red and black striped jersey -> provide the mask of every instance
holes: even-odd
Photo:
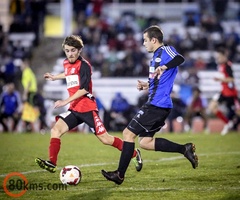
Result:
[[[77,62],[71,63],[67,60],[69,59],[65,59],[63,63],[64,68],[64,72],[66,80],[67,88],[69,95],[71,96],[81,89],[85,89],[87,91],[91,94],[92,94],[92,78],[91,80],[92,71],[90,63],[81,57],[80,57],[75,61]],[[86,95],[83,96],[71,102],[70,105],[69,110],[71,110],[79,112],[87,112],[95,110],[98,111],[96,102],[94,98],[90,98]]]
[[[223,96],[230,97],[236,97],[237,95],[237,90],[235,86],[234,82],[226,83],[228,82],[223,82],[221,83],[222,87],[222,91],[221,92]],[[226,63],[224,63],[219,65],[218,68],[219,72],[221,72],[223,74],[224,78],[232,77],[233,79],[233,72],[231,66],[232,65],[230,61]]]

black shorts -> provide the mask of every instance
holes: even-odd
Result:
[[[153,137],[157,131],[158,132],[165,124],[165,121],[169,114],[170,114],[171,108],[162,108],[151,105],[146,104],[141,107],[141,108],[138,112],[133,118],[130,122],[127,127],[132,132],[140,137]]]
[[[69,129],[70,130],[83,123],[86,123],[90,128],[93,133],[97,135],[100,135],[107,132],[103,123],[99,116],[97,111],[93,111],[81,113],[79,112],[69,110],[57,116],[56,115],[56,119],[61,118],[67,125]]]
[[[218,101],[220,104],[225,103],[228,109],[230,109],[235,105],[235,101],[236,97],[232,96],[233,97],[229,96],[231,97],[224,96],[221,94],[218,99]]]

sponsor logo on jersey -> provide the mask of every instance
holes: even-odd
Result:
[[[70,75],[66,77],[67,87],[67,88],[71,88],[77,86],[79,86],[79,82],[78,75]]]

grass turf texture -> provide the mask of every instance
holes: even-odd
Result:
[[[194,142],[197,149],[196,151],[199,157],[199,167],[194,170],[191,165],[182,155],[175,153],[167,153],[142,150],[142,154],[144,165],[141,172],[136,172],[132,161],[126,175],[125,180],[122,185],[118,186],[111,182],[106,180],[100,173],[101,169],[110,170],[114,170],[117,168],[120,152],[112,147],[102,145],[93,134],[77,134],[73,133],[63,136],[61,149],[59,155],[57,172],[52,174],[39,168],[34,161],[35,157],[48,158],[49,135],[33,134],[25,133],[27,134],[0,134],[0,179],[1,183],[0,194],[0,200],[10,199],[14,199],[5,193],[3,187],[3,181],[8,173],[15,172],[21,172],[27,178],[28,184],[35,185],[41,185],[46,188],[48,184],[56,185],[60,184],[59,173],[62,167],[66,165],[76,165],[80,167],[82,174],[82,179],[78,186],[68,186],[65,188],[54,190],[36,188],[28,191],[17,199],[23,199],[32,200],[39,199],[43,200],[48,199],[59,199],[74,200],[78,199],[95,200],[138,200],[136,199],[147,200],[158,199],[165,200],[200,199],[233,200],[240,199],[240,133],[230,133],[226,136],[222,136],[215,134],[210,135],[198,134],[157,134],[156,136],[172,140],[179,143]],[[12,193],[19,193],[21,190],[11,190]],[[11,178],[16,181],[21,178],[16,176]],[[6,184],[9,188],[10,178]],[[113,134],[122,137],[122,134]]]

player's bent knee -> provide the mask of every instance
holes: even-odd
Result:
[[[51,130],[51,138],[60,138],[62,135],[62,133],[60,132],[61,131],[56,128],[54,126]]]
[[[126,128],[125,128],[123,132],[123,137],[124,141],[133,142],[134,142],[134,141],[136,137],[136,135]]]

